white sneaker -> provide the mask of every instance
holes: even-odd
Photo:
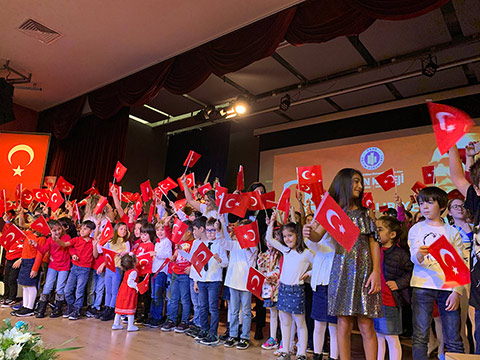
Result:
[[[123,328],[123,326],[119,325],[117,325],[113,324],[112,326],[112,330],[122,330]]]
[[[129,332],[135,332],[139,330],[140,329],[136,326],[130,326],[132,327],[128,327],[127,330]]]

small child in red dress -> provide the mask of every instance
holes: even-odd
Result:
[[[130,251],[130,253],[123,255],[121,259],[121,268],[125,271],[123,279],[118,292],[115,308],[115,314],[114,323],[111,330],[120,330],[124,328],[120,325],[121,319],[121,315],[127,315],[128,323],[127,331],[131,332],[140,330],[134,324],[134,316],[137,308],[138,290],[137,281],[138,277],[138,273],[136,269],[137,259],[134,253]]]

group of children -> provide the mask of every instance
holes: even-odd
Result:
[[[341,169],[333,180],[328,192],[361,231],[351,250],[347,252],[317,221],[307,219],[312,214],[293,215],[283,224],[277,211],[249,211],[243,219],[219,214],[213,189],[201,195],[189,191],[185,176],[181,177],[188,205],[182,210],[176,209],[173,203],[159,205],[154,225],[136,213],[132,205],[123,210],[116,193],[112,193],[117,215],[108,204],[99,216],[92,213],[99,196],[90,196],[81,225],[75,226],[68,215],[51,214],[49,236],[43,236],[28,226],[38,215],[26,216],[20,206],[15,217],[5,218],[23,229],[27,237],[11,247],[7,253],[4,278],[5,290],[3,306],[14,306],[12,316],[31,316],[44,317],[49,304],[53,301],[51,316],[79,320],[83,306],[87,303],[86,316],[104,321],[113,321],[112,330],[121,330],[125,321],[128,331],[139,331],[135,323],[169,332],[184,333],[203,345],[216,346],[223,340],[223,345],[243,350],[249,348],[252,317],[252,295],[247,288],[249,268],[257,268],[265,277],[260,304],[270,311],[270,335],[261,348],[275,351],[277,358],[288,360],[294,353],[299,360],[307,359],[307,348],[313,352],[315,360],[321,359],[328,327],[331,359],[350,359],[352,330],[356,317],[367,359],[384,359],[388,343],[389,359],[402,359],[402,350],[399,337],[405,331],[405,321],[413,320],[412,349],[414,359],[427,359],[432,320],[437,310],[436,334],[441,341],[438,351],[464,352],[465,325],[470,303],[476,307],[477,288],[465,286],[443,288],[445,278],[439,264],[428,251],[430,245],[444,235],[472,270],[477,262],[473,230],[462,198],[449,199],[446,192],[434,185],[421,190],[416,197],[421,212],[418,218],[410,215],[396,195],[398,210],[377,219],[372,211],[363,206],[363,176],[357,169]],[[456,166],[455,153],[451,153],[452,178],[461,185],[458,189],[478,208],[480,165],[474,164],[470,176],[475,186],[461,182],[463,174]],[[257,246],[242,248],[233,230],[237,226],[248,224],[258,220],[262,240]],[[199,246],[205,246],[214,254],[199,272],[192,264],[192,256]],[[220,299],[226,300],[228,308],[227,333],[219,337]],[[171,242],[174,219],[180,219],[187,227],[178,243]],[[101,232],[109,221],[114,223],[114,237],[100,246]],[[48,263],[42,290],[35,308],[42,262]],[[17,282],[24,289],[22,306],[15,303]],[[115,251],[115,272],[106,266],[109,251]],[[139,284],[149,275],[149,290],[139,295]],[[151,268],[145,269],[139,258],[151,261]],[[265,187],[257,182],[252,188],[265,193]],[[442,218],[447,209],[452,225]],[[474,326],[480,316],[471,319]]]

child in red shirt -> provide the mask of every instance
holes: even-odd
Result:
[[[15,304],[18,288],[17,280],[21,263],[21,255],[22,255],[24,239],[20,239],[15,242],[6,253],[6,260],[4,272],[4,299],[2,303],[2,307],[9,307]]]

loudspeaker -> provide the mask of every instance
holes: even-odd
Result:
[[[11,84],[7,83],[4,78],[0,78],[0,124],[6,123],[15,120],[13,109],[13,103],[12,99],[14,90],[14,88]]]

